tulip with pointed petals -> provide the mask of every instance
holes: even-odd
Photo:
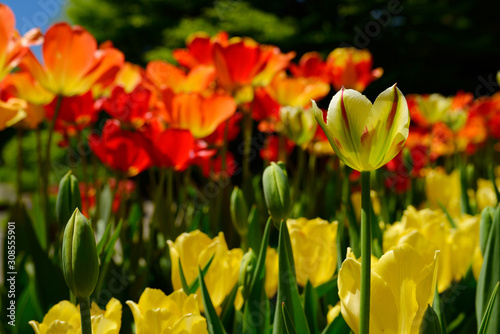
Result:
[[[381,92],[373,104],[363,95],[357,91],[343,88],[335,94],[331,101],[328,109],[327,122],[323,121],[323,114],[313,100],[314,116],[322,128],[335,152],[346,165],[358,171],[372,171],[381,167],[394,158],[403,146],[408,136],[410,119],[409,112],[405,97],[395,85]]]

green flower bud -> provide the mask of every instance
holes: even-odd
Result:
[[[480,245],[481,253],[484,255],[486,248],[487,243],[495,212],[495,209],[491,207],[487,207],[482,211],[481,215],[480,224]]]
[[[69,220],[65,228],[62,247],[62,264],[64,276],[67,284],[70,289],[79,299],[90,297],[96,286],[99,274],[98,254],[97,255],[95,238],[90,224],[77,208]]]
[[[61,180],[59,184],[59,189],[57,197],[56,206],[56,211],[58,222],[61,224],[66,223],[70,218],[76,208],[82,208],[81,197],[77,178],[73,175],[71,171],[68,171]]]
[[[230,211],[233,225],[237,231],[240,236],[246,235],[248,231],[248,209],[246,201],[242,190],[236,186],[233,190],[230,201]]]
[[[246,253],[245,253],[241,261],[240,267],[238,284],[241,288],[241,292],[244,299],[247,299],[252,279],[252,275],[254,271],[257,259],[255,252],[251,249]]]
[[[263,185],[265,200],[269,213],[276,225],[280,224],[281,220],[287,220],[291,207],[291,201],[290,190],[288,180],[286,175],[282,168],[276,163],[272,162],[271,165],[266,168],[263,174]]]
[[[302,146],[306,145],[313,139],[318,124],[315,119],[312,110],[305,110],[301,107],[294,107],[286,106],[280,108],[280,116],[282,124],[282,130],[285,136],[294,141],[297,145]]]

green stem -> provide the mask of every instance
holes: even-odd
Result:
[[[370,194],[370,171],[363,171],[361,174],[361,190],[362,194],[361,205],[361,291],[360,314],[360,334],[369,334],[370,310],[370,292],[371,258],[371,230],[370,215],[371,211],[370,207],[371,203]]]
[[[81,333],[84,334],[92,334],[91,318],[90,305],[90,299],[88,296],[87,298],[83,298],[79,299],[80,303],[81,325]]]
[[[166,217],[166,228],[164,232],[164,236],[165,238],[174,237],[172,236],[173,226],[173,220],[174,222],[172,209],[173,197],[173,171],[172,169],[168,169],[166,170],[167,182],[166,206],[167,212],[165,219]]]
[[[85,192],[83,207],[87,209],[87,211],[90,209],[89,206],[88,196],[90,183],[88,177],[88,167],[87,158],[84,150],[83,154],[81,154],[82,170],[83,178],[83,182],[85,186]],[[78,148],[82,145],[84,145],[80,131],[77,131],[77,151],[79,151]]]
[[[286,139],[284,135],[280,132],[278,136],[278,160],[286,164],[286,156],[287,158],[286,151]]]
[[[56,96],[56,105],[54,113],[52,120],[49,124],[49,130],[48,137],[45,149],[45,158],[43,172],[41,180],[42,184],[42,190],[43,198],[42,202],[44,213],[47,232],[47,237],[50,238],[50,234],[49,232],[50,228],[49,205],[49,189],[50,163],[51,160],[50,157],[52,142],[53,135],[56,121],[58,117],[61,107],[62,100],[62,96]]]
[[[23,158],[23,148],[22,143],[23,131],[20,127],[17,130],[17,141],[18,147],[17,166],[17,199],[18,203],[21,199],[22,189],[22,180]]]

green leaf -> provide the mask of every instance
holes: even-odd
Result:
[[[102,236],[97,245],[97,248],[96,248],[98,256],[101,256],[107,241],[110,233],[111,231],[112,224],[107,224],[106,228]]]
[[[434,296],[433,304],[433,308],[438,318],[442,334],[447,334],[448,332],[446,327],[446,323],[443,311],[441,308],[441,302],[438,291],[437,292],[437,287],[436,285]]]
[[[285,326],[286,332],[289,334],[297,334],[292,318],[291,318],[286,306],[285,302],[282,302],[282,306],[283,318]]]
[[[231,323],[235,315],[234,301],[235,301],[237,293],[238,288],[238,284],[235,284],[235,285],[231,291],[231,293],[225,299],[221,307],[222,307],[222,311],[220,317],[222,323],[225,328],[230,328]]]
[[[343,318],[341,314],[340,314],[323,330],[322,334],[342,334],[351,332],[349,327]]]
[[[485,334],[489,332],[491,332],[489,327],[491,319],[492,312],[494,307],[496,298],[498,293],[500,282],[497,282],[495,288],[492,293],[491,298],[490,298],[484,315],[479,329],[478,334]],[[498,313],[497,315],[493,317],[498,321]]]
[[[422,322],[419,329],[419,333],[424,334],[442,334],[441,327],[438,316],[434,310],[430,305],[428,305],[423,317]]]
[[[279,271],[278,292],[276,304],[276,309],[274,321],[273,334],[279,334],[284,333],[286,329],[284,324],[283,311],[281,304],[286,302],[288,311],[292,319],[294,319],[295,328],[298,333],[305,334],[310,333],[305,315],[300,301],[295,274],[295,268],[292,264],[294,260],[286,222],[281,222],[278,250],[279,260]]]
[[[320,298],[322,297],[330,291],[337,288],[337,277],[334,277],[334,278],[320,285],[315,288],[317,296]]]
[[[248,299],[245,304],[243,315],[243,333],[254,333],[256,334],[269,332],[269,318],[270,318],[264,286],[265,282],[265,262],[272,223],[272,219],[270,217],[267,222],[261,244],[259,253],[251,281]]]
[[[249,227],[248,232],[248,240],[249,248],[256,250],[260,247],[262,240],[261,233],[261,229],[256,205],[253,205],[248,216],[248,223]]]
[[[467,174],[466,167],[464,163],[461,163],[459,168],[460,174],[461,196],[461,207],[462,213],[467,214],[472,214],[467,191],[468,190],[467,183]]]
[[[452,227],[453,228],[457,228],[457,226],[454,220],[444,205],[439,201],[437,203],[443,212],[444,212],[447,219]]]
[[[318,322],[318,307],[319,301],[318,296],[315,289],[312,285],[308,279],[305,287],[304,296],[304,309],[307,321],[309,328],[312,333],[319,333]]]
[[[115,244],[120,234],[122,226],[123,221],[121,219],[105,248],[104,257],[104,263],[108,263],[113,255],[115,250]]]
[[[204,281],[204,280],[201,268],[198,267],[199,274],[198,278],[201,289],[202,298],[208,330],[209,334],[221,334],[226,333],[218,316],[215,310],[209,295],[208,290]]]
[[[189,295],[194,294],[197,290],[199,286],[199,280],[197,279],[193,280],[189,286],[187,282],[183,271],[183,270],[181,262],[179,257],[179,270],[180,274],[181,284],[185,293]],[[215,252],[210,259],[204,267],[202,271],[203,277],[205,276],[212,262],[215,255]]]
[[[199,286],[199,280],[194,280],[189,287],[189,294],[194,294],[197,290]],[[214,258],[215,254],[215,252],[207,263],[202,270],[202,273],[203,277],[205,276]]]
[[[105,184],[101,191],[99,201],[98,212],[96,213],[98,221],[103,221],[106,225],[109,221],[109,218],[111,214],[112,207],[113,201],[113,195],[111,190],[109,184]]]
[[[492,224],[489,233],[484,254],[483,255],[484,258],[477,284],[476,295],[476,319],[478,324],[480,324],[487,310],[490,299],[500,279],[500,207],[498,207],[495,212]],[[495,334],[500,333],[500,317],[496,316],[500,313],[500,299],[497,298],[492,307],[492,314],[495,316],[491,317],[487,331],[489,333]]]

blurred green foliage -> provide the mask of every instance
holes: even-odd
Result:
[[[276,44],[284,51],[296,50],[299,56],[308,51],[319,51],[325,56],[336,47],[350,45],[370,49],[374,55],[374,65],[385,68],[385,74],[380,80],[368,88],[367,95],[372,95],[396,81],[405,93],[433,93],[453,94],[460,90],[472,91],[475,95],[490,95],[498,86],[495,80],[500,52],[500,22],[497,16],[500,9],[500,2],[492,0],[473,1],[429,0],[402,1],[398,0],[343,0],[339,1],[321,0],[256,0],[252,1],[224,0],[209,1],[205,0],[68,0],[67,11],[70,19],[90,30],[100,42],[110,40],[125,53],[128,60],[144,65],[147,60],[162,59],[172,61],[171,52],[174,48],[183,47],[187,36],[196,31],[203,30],[213,34],[220,30],[227,30],[231,36],[250,36],[262,43]]]

